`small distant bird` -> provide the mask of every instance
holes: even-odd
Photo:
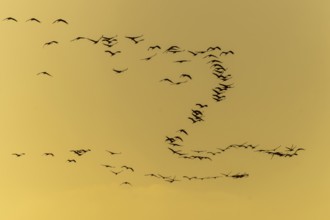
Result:
[[[76,163],[76,160],[74,159],[68,159],[67,162],[72,163]]]
[[[20,157],[26,154],[24,153],[14,153],[11,155],[15,155],[16,157]]]
[[[196,179],[198,178],[195,176],[191,177],[185,176],[182,177],[185,178],[189,180]]]
[[[203,57],[204,59],[207,58],[212,58],[210,57],[215,58],[219,58],[217,56],[213,54],[208,54],[210,55],[207,55]]]
[[[142,59],[141,60],[149,61],[150,59],[157,55],[157,53],[153,55]]]
[[[197,103],[196,106],[200,106],[198,107],[203,108],[208,107],[208,105],[207,104],[203,105],[204,104]]]
[[[144,40],[145,39],[138,39],[144,36],[142,35],[138,36],[126,36],[124,37],[131,40],[136,44]]]
[[[135,170],[131,167],[129,167],[125,165],[120,168],[126,168],[124,169],[131,170],[133,173],[134,171]]]
[[[188,50],[188,52],[192,54],[194,56],[199,55],[197,54],[199,53]]]
[[[230,50],[228,51],[224,51],[220,53],[220,57],[221,55],[225,55],[232,54],[233,56],[234,52]]]
[[[122,70],[118,70],[113,68],[113,71],[119,74],[124,72],[128,70],[128,68]]]
[[[182,74],[180,75],[181,79],[183,77],[190,78],[188,79],[192,80],[192,77],[188,74]]]
[[[52,153],[44,153],[43,155],[47,156],[51,156],[54,157],[54,154]]]
[[[178,132],[183,133],[187,135],[188,135],[188,133],[185,129],[181,129],[176,132]]]
[[[154,45],[156,46],[151,46],[147,49],[149,50],[160,49],[162,48],[158,45]]]
[[[54,44],[58,44],[58,41],[49,41],[51,42],[47,42],[42,46],[45,47],[43,46],[48,46]]]
[[[108,53],[112,56],[116,55],[117,54],[122,52],[118,50],[118,51],[113,52],[109,50],[105,50],[106,53]]]
[[[26,21],[26,22],[31,21],[38,22],[36,23],[41,23],[41,21],[35,18],[31,18],[27,20]]]
[[[18,21],[14,18],[12,17],[8,17],[2,20],[5,21],[13,21],[17,22]]]
[[[107,164],[103,164],[101,165],[107,168],[115,168],[115,167]]]
[[[46,75],[52,77],[52,75],[45,71],[37,73],[37,75],[44,74],[42,75]]]
[[[177,60],[173,62],[177,63],[181,63],[190,62],[192,60]]]
[[[106,151],[112,155],[122,154],[120,153],[122,152],[114,152],[107,150]]]
[[[165,81],[167,81],[173,84],[174,82],[171,80],[167,78],[160,80],[160,82]]]
[[[85,37],[77,37],[72,40],[70,41],[75,41],[84,39],[88,39]]]
[[[155,174],[151,173],[149,174],[145,174],[145,176],[148,176],[155,177],[159,178],[159,176]]]
[[[124,171],[122,169],[121,171],[116,172],[114,171],[110,171],[114,174],[117,175],[121,173],[122,172]]]
[[[69,23],[65,20],[60,18],[60,19],[55,20],[53,23],[53,24],[56,23],[63,23],[67,24]]]
[[[218,46],[214,47],[209,47],[207,50],[207,51],[220,50],[222,49]]]
[[[95,44],[99,43],[100,41],[103,37],[103,34],[98,40],[94,40],[90,38],[85,38],[88,40],[94,43]]]
[[[121,183],[120,185],[128,185],[132,186],[132,184],[126,181],[126,182]]]

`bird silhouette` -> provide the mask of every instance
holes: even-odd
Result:
[[[213,54],[209,54],[203,57],[204,59],[207,58],[212,58],[210,57],[215,58],[219,58],[215,55]]]
[[[26,154],[24,153],[13,153],[11,154],[17,157],[20,157]]]
[[[167,78],[160,80],[160,82],[164,81],[171,82],[169,83],[173,84],[175,83],[171,80]]]
[[[177,60],[173,62],[177,63],[181,63],[190,62],[192,60]]]
[[[107,164],[103,164],[101,165],[107,168],[115,168],[115,167]]]
[[[98,40],[94,40],[90,38],[85,38],[88,40],[94,43],[95,44],[99,43],[100,41],[103,37],[103,34]]]
[[[151,59],[155,56],[157,55],[157,53],[153,55],[142,59],[141,60],[149,61]]]
[[[43,46],[43,47],[48,46],[54,44],[58,44],[58,41],[49,41],[51,42],[46,42]]]
[[[116,172],[114,171],[110,171],[114,174],[117,175],[121,173],[122,172],[124,171],[122,169],[121,171]]]
[[[126,181],[120,184],[121,185],[128,185],[132,186],[132,184]]]
[[[47,153],[49,152],[42,154],[46,156],[52,156],[52,157],[56,156],[52,153]]]
[[[76,160],[74,159],[68,159],[67,162],[72,163],[76,163]]]
[[[203,104],[197,103],[194,105],[201,107],[199,108],[204,108],[209,106],[207,104]]]
[[[192,77],[188,74],[184,74],[184,73],[180,75],[180,78],[186,77],[187,78],[191,80],[192,80]]]
[[[27,20],[26,21],[26,22],[31,21],[38,22],[36,23],[41,23],[41,21],[35,18],[31,18]]]
[[[120,152],[114,152],[107,150],[106,151],[112,155],[117,155],[122,153]]]
[[[71,40],[71,41],[75,41],[84,39],[88,39],[85,37],[79,37],[81,36],[77,37]]]
[[[144,40],[145,39],[138,39],[144,36],[142,35],[138,36],[126,36],[124,37],[131,40],[136,44]]]
[[[134,172],[134,169],[131,167],[125,166],[127,165],[124,165],[120,168],[124,168],[133,172]]]
[[[199,54],[197,53],[189,50],[187,51],[193,55],[193,56],[197,56]]]
[[[121,51],[117,51],[113,52],[109,50],[105,50],[106,53],[108,53],[112,56],[117,55],[115,54],[121,53]]]
[[[122,70],[114,69],[113,67],[113,71],[119,74],[124,72],[128,70],[128,68]]]
[[[60,19],[55,20],[53,23],[53,24],[58,23],[63,23],[67,24],[69,23],[65,20],[60,18]]]
[[[3,19],[3,21],[13,21],[18,22],[15,18],[11,17],[6,17],[8,18]]]
[[[188,135],[188,133],[185,129],[181,129],[176,132],[178,132],[183,133],[187,135]]]
[[[37,75],[42,75],[40,74],[45,75],[52,77],[52,75],[45,71],[37,73]]]
[[[232,54],[233,56],[234,52],[230,50],[228,51],[224,51],[220,53],[220,57],[221,55],[225,55]]]
[[[160,49],[162,48],[158,45],[154,45],[156,46],[151,46],[147,49],[149,50]]]

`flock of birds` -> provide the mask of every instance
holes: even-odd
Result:
[[[225,100],[227,91],[234,88],[233,84],[227,82],[232,79],[232,75],[226,73],[228,69],[220,58],[236,54],[231,50],[224,51],[218,46],[211,46],[203,50],[196,51],[183,49],[176,45],[173,45],[165,48],[160,45],[148,45],[145,50],[155,53],[139,60],[149,62],[162,54],[185,54],[185,58],[179,59],[173,60],[174,63],[183,64],[191,63],[196,57],[205,60],[205,64],[209,66],[211,75],[215,76],[217,83],[211,90],[211,96],[215,103]],[[254,152],[270,155],[271,158],[276,157],[290,158],[298,155],[298,152],[306,149],[294,146],[288,147],[284,147],[285,149],[280,151],[281,146],[271,149],[265,149],[258,146],[246,143],[240,144],[232,144],[224,148],[217,148],[213,150],[206,149],[192,150],[185,149],[184,140],[189,137],[189,130],[185,128],[180,128],[171,136],[166,136],[164,140],[170,153],[182,159],[195,160],[204,161],[202,160],[212,161],[217,154],[222,154],[229,150],[238,149],[252,150]],[[190,181],[195,180],[213,180],[222,177],[236,179],[240,179],[249,177],[249,173],[234,173],[228,172],[213,176],[206,176],[202,177],[185,175],[180,178],[176,176],[168,176],[157,173],[148,173],[143,176],[156,178],[169,183],[172,183],[184,180]],[[100,44],[105,47],[104,52],[112,57],[121,54],[121,50],[114,49],[119,43],[118,35],[112,36],[106,36],[102,35],[96,39],[80,36],[73,38],[70,42],[86,41],[95,45]],[[209,103],[196,103],[191,110],[191,115],[186,117],[193,124],[205,122],[205,111],[209,108]],[[188,73],[181,73],[177,79],[169,78],[162,78],[159,82],[171,85],[180,85],[194,79],[193,75]],[[125,165],[115,166],[108,164],[100,164],[105,168],[110,169],[111,173],[117,176],[124,172],[134,173],[136,169],[131,166]],[[124,36],[123,38],[135,45],[146,41],[143,35],[136,36]],[[75,156],[80,157],[90,152],[92,149],[76,149],[71,151]],[[113,72],[117,74],[122,74],[129,70],[128,66],[123,68],[112,68]],[[47,47],[59,44],[56,39],[43,43],[43,47]],[[67,20],[60,18],[53,21],[52,24],[63,23],[61,24],[70,25]],[[18,22],[18,20],[12,17],[7,17],[2,21],[11,22]],[[30,18],[24,22],[29,22],[42,23],[38,18]],[[53,75],[46,71],[43,71],[36,74],[52,77]],[[66,163],[77,163],[77,158],[67,158]],[[42,156],[49,157],[53,157],[56,155],[52,152],[45,152]],[[109,155],[114,156],[122,154],[121,152],[106,151]],[[13,153],[12,155],[18,158],[27,155],[24,153]],[[133,184],[127,180],[119,184],[132,186]],[[191,58],[186,58],[187,54]]]

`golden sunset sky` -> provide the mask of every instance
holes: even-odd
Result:
[[[211,220],[215,219],[248,220],[329,219],[330,191],[329,155],[330,107],[330,64],[330,2],[323,0],[308,1],[242,0],[206,0],[202,1],[146,0],[41,1],[1,0],[0,5],[0,147],[1,180],[0,185],[0,219],[7,220],[87,220],[170,219]],[[183,138],[182,146],[171,147],[189,154],[209,156],[212,160],[185,159],[171,153],[164,138],[178,135]],[[218,56],[231,79],[223,83],[212,74],[207,53]],[[70,41],[78,36],[98,40],[102,35],[108,37],[117,36],[118,43],[109,50],[122,52],[113,56],[103,51],[110,49],[100,43],[94,44],[87,40]],[[279,148],[282,153],[291,145],[305,150],[292,157],[271,156],[255,150]],[[196,150],[215,151],[230,145],[243,143],[257,145],[256,149],[232,149],[216,155],[192,153]],[[216,103],[212,98],[212,91],[219,83],[233,84],[233,88],[226,91],[224,100]],[[168,78],[178,83],[181,73],[189,74],[193,79],[175,86],[160,80]],[[190,119],[192,109],[202,110],[204,121],[193,124]],[[171,184],[160,178],[144,176],[151,173],[174,177],[179,180]],[[189,51],[202,51],[219,45],[221,51],[216,50],[194,56]],[[227,174],[249,173],[248,177],[237,179],[223,176]],[[173,54],[163,52],[172,45],[185,51]],[[220,176],[215,179],[187,180],[182,176],[197,177]],[[69,150],[90,149],[91,151],[79,157]],[[136,44],[124,36],[139,36],[144,40]],[[161,50],[147,50],[152,45],[161,45]],[[69,24],[52,22],[60,18],[65,19]],[[195,103],[208,104],[207,108],[199,109]],[[124,164],[134,168],[134,172],[121,168]],[[33,17],[39,19],[41,23],[25,21]],[[127,69],[124,73],[116,74],[113,69]],[[235,53],[219,56],[221,52],[230,50]],[[44,70],[53,76],[36,75]],[[104,168],[101,164],[109,164],[117,168]],[[189,134],[178,133],[178,129],[185,129]],[[122,153],[112,156],[106,150]],[[191,62],[174,63],[182,58]],[[52,152],[55,156],[44,156],[44,152]],[[12,16],[18,21],[2,20]],[[78,163],[68,163],[67,159],[75,159]],[[19,158],[12,153],[26,153]],[[59,44],[43,45],[55,40]],[[141,60],[150,56],[155,56],[148,61]],[[128,180],[132,185],[121,185]],[[117,176],[111,173],[122,170]]]

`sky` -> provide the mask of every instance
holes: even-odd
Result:
[[[207,0],[201,1],[120,0],[68,1],[0,1],[0,46],[1,50],[0,73],[0,176],[0,218],[9,220],[30,219],[78,219],[82,220],[93,219],[104,220],[112,217],[119,220],[134,219],[213,219],[217,218],[254,220],[329,219],[330,181],[328,153],[330,141],[327,134],[330,129],[329,79],[330,17],[328,1],[262,1],[258,0],[244,1]],[[218,102],[213,99],[214,88],[233,87],[221,92],[224,97]],[[117,45],[107,47],[101,37],[115,37]],[[226,81],[212,74],[218,66]],[[140,36],[137,44],[126,36]],[[60,17],[69,23],[52,23]],[[91,150],[79,155],[71,150]],[[200,122],[191,113],[199,110]],[[274,153],[289,155],[301,148],[294,156],[279,156]],[[112,57],[106,50],[121,52]],[[41,23],[26,20],[36,17]],[[158,44],[162,49],[148,49]],[[88,39],[101,40],[95,44]],[[118,74],[113,70],[127,70]],[[166,137],[177,139],[171,143]],[[49,45],[44,44],[52,41],[59,42]],[[208,106],[201,109],[197,103]],[[77,36],[86,38],[73,41]],[[108,151],[120,153],[112,156]],[[3,19],[14,17],[17,21]],[[122,166],[132,167],[133,171]],[[173,154],[169,148],[178,152]],[[216,57],[205,57],[212,54]]]

